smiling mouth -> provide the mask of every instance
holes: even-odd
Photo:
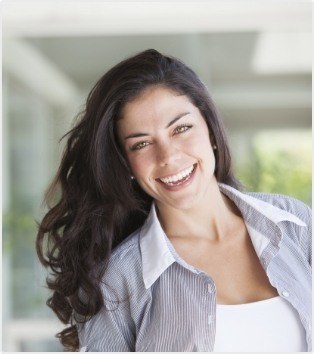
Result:
[[[190,179],[192,175],[195,170],[196,166],[196,164],[195,164],[190,167],[178,173],[178,174],[163,178],[158,178],[157,180],[162,183],[168,186],[177,186],[184,183]]]

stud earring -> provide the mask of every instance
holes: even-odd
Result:
[[[213,150],[216,150],[217,148],[217,146],[215,145],[213,145]]]
[[[134,176],[131,175],[131,180],[134,180]]]

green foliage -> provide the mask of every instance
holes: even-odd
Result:
[[[6,252],[12,251],[16,252],[20,248],[25,251],[29,251],[34,249],[34,245],[36,232],[36,223],[33,216],[29,213],[22,213],[14,211],[11,211],[4,214],[3,219],[3,251]]]
[[[267,135],[257,137],[254,141],[251,162],[246,165],[239,166],[237,170],[237,174],[242,182],[248,190],[284,194],[289,195],[303,201],[307,204],[311,205],[311,140],[308,135],[302,135],[300,141],[290,140],[289,136],[278,142],[275,137],[268,133]]]
[[[39,265],[35,250],[35,242],[37,230],[37,226],[32,213],[20,212],[11,210],[3,216],[3,252],[10,255],[10,265],[12,269],[10,280],[13,307],[12,312],[12,317],[31,317],[37,314],[41,308],[39,304],[43,299],[42,295],[40,274],[34,272],[34,269],[38,269]]]

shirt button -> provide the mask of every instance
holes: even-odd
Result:
[[[285,297],[289,297],[289,295],[290,295],[288,291],[284,290],[282,293],[283,296]]]

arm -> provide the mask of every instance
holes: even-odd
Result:
[[[103,304],[99,312],[94,315],[86,322],[82,324],[78,324],[79,345],[80,351],[95,352],[125,352],[134,351],[135,345],[135,325],[131,315],[130,306],[130,302],[132,298],[129,294],[129,290],[125,278],[124,273],[114,260],[108,266],[105,274],[99,284],[101,291],[103,300]],[[85,297],[85,301],[88,301],[88,297]],[[99,271],[95,269],[95,274]]]
[[[95,315],[87,322],[83,324],[78,324],[78,331],[80,347],[80,351],[93,352],[125,352],[134,351],[135,344],[135,340],[133,332],[131,319],[126,317],[125,311],[125,303],[122,302],[118,304],[115,304],[116,309],[106,309],[103,307],[100,312]]]
[[[310,265],[312,266],[312,209],[307,206],[306,205],[307,217],[306,221],[307,226],[301,234],[300,241],[300,245],[303,252],[306,256]]]

